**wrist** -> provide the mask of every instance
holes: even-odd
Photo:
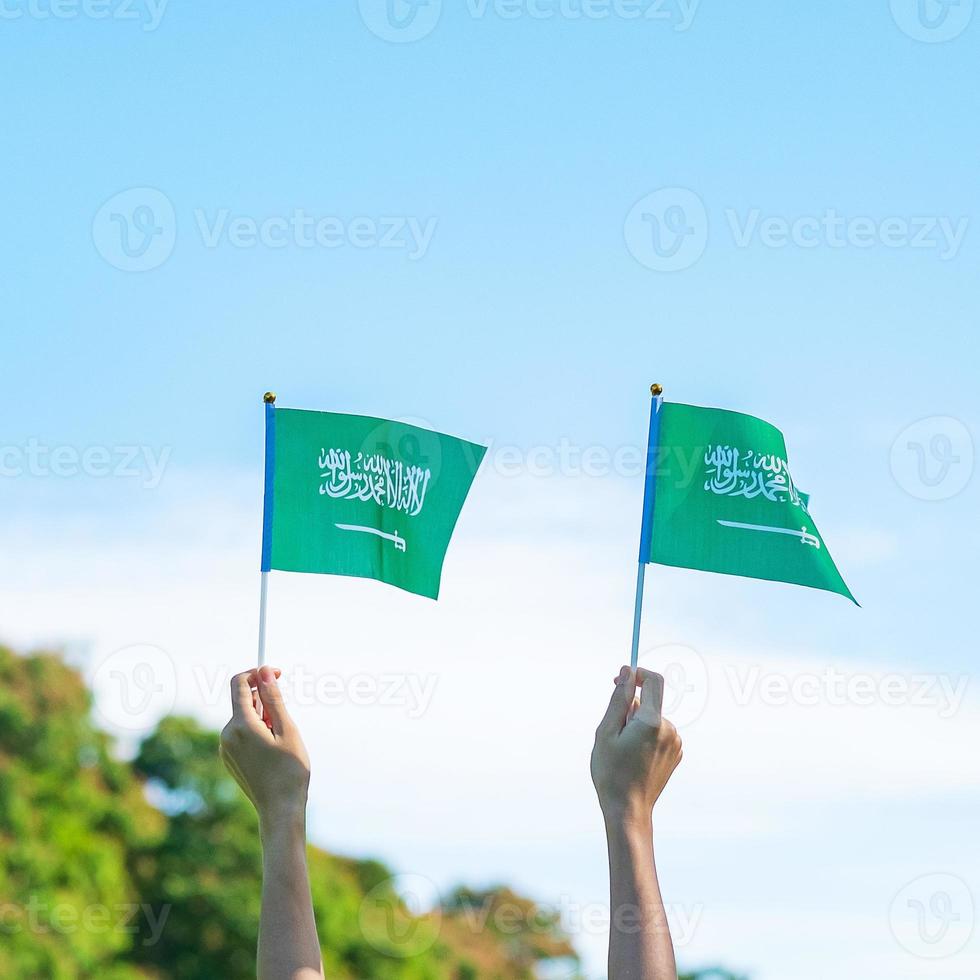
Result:
[[[306,799],[281,801],[264,806],[258,811],[260,830],[263,838],[270,834],[283,832],[301,834],[305,839],[306,821]]]
[[[602,807],[607,834],[644,841],[652,837],[652,808],[647,806],[628,802],[621,802]]]

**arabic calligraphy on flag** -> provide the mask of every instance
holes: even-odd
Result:
[[[421,512],[432,473],[430,469],[391,458],[380,453],[367,454],[358,451],[353,459],[348,449],[320,449],[318,464],[321,480],[318,493],[334,498],[367,501],[415,516]]]
[[[275,408],[271,517],[268,567],[282,570],[371,577],[430,598],[438,597],[443,559],[460,512],[485,451],[485,447],[413,425],[363,416]]]
[[[719,495],[752,499],[761,495],[767,500],[778,503],[788,501],[806,511],[805,500],[795,488],[786,459],[772,453],[763,453],[728,445],[709,445],[704,455],[707,479],[704,484],[704,489]]]
[[[792,583],[837,592],[853,600],[813,520],[808,496],[799,490],[791,477],[783,434],[766,421],[736,412],[666,402],[660,407],[656,470],[652,485],[652,528],[646,560],[661,564]],[[703,469],[684,472],[678,461],[703,459]]]

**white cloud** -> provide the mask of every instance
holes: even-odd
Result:
[[[592,733],[628,648],[639,502],[635,485],[612,480],[502,478],[489,474],[475,487],[446,560],[442,598],[436,604],[372,582],[274,573],[270,596],[269,655],[294,681],[299,668],[348,690],[358,675],[412,678],[431,692],[424,711],[414,718],[404,704],[295,703],[295,712],[314,761],[312,824],[318,843],[351,852],[381,854],[403,871],[423,874],[443,885],[457,878],[513,881],[543,899],[605,903],[605,853],[587,768]],[[933,871],[947,842],[908,840],[902,801],[942,800],[975,786],[975,747],[980,741],[977,691],[968,689],[957,712],[942,718],[942,704],[886,704],[884,678],[928,673],[849,649],[845,627],[851,606],[814,596],[808,615],[841,617],[841,637],[833,652],[810,648],[789,628],[782,650],[755,643],[743,601],[748,594],[729,578],[665,571],[648,597],[647,639],[676,645],[644,654],[647,666],[667,669],[679,656],[688,673],[667,675],[677,688],[694,685],[674,706],[685,738],[685,761],[665,796],[657,824],[667,899],[705,909],[684,957],[758,968],[760,977],[858,976],[847,965],[858,950],[870,975],[925,976],[895,944],[881,906],[915,870]],[[175,706],[218,728],[226,718],[226,675],[254,662],[258,588],[258,499],[254,473],[228,487],[205,476],[170,474],[160,490],[82,524],[74,522],[40,535],[23,522],[2,529],[14,555],[1,574],[4,638],[24,649],[41,641],[65,641],[91,675],[104,656],[133,644],[154,644],[171,656],[176,672]],[[856,910],[841,908],[838,879],[860,856],[882,889]],[[877,840],[851,844],[835,813],[852,811],[855,799],[867,799],[869,822],[888,814]],[[834,701],[827,670],[862,680],[868,705]],[[812,944],[816,920],[834,941],[808,966],[793,943]],[[753,876],[758,864],[782,866],[786,852],[797,854],[784,876]],[[580,936],[598,972],[603,936]],[[896,869],[894,847],[921,851]],[[785,888],[775,927],[771,887]],[[882,541],[870,533],[863,550],[882,554]],[[854,928],[855,914],[877,925],[868,932]],[[826,848],[807,850],[826,833]],[[697,651],[678,656],[676,643]]]

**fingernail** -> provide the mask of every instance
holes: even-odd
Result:
[[[623,666],[619,674],[618,681],[620,683],[624,681],[629,678],[630,672],[630,668],[627,666]]]
[[[276,679],[272,667],[264,666],[259,669],[259,678],[265,683],[271,683]]]

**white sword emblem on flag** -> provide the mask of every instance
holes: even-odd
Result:
[[[406,552],[406,543],[404,539],[399,536],[397,531],[393,533],[388,533],[372,527],[336,523],[335,526],[344,530],[370,533],[393,542],[397,551]]]
[[[717,519],[718,524],[728,527],[732,527],[764,532],[781,533],[795,536],[799,538],[803,544],[810,545],[818,549],[820,548],[820,542],[818,538],[804,527],[800,531],[788,528],[750,524]]]

